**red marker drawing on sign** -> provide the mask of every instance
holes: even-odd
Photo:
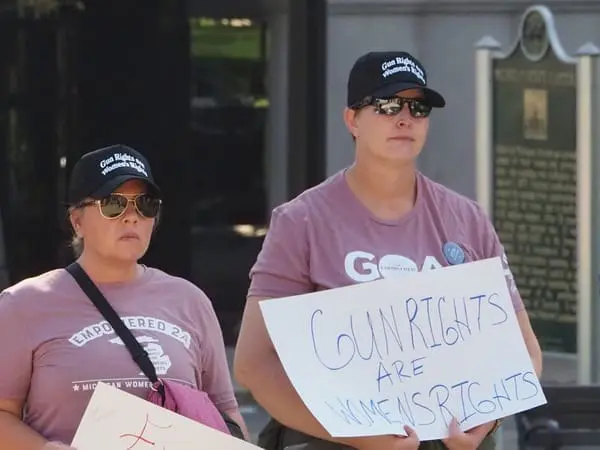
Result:
[[[126,450],[130,450],[134,448],[139,444],[145,444],[154,447],[157,443],[144,436],[149,426],[160,429],[167,429],[172,428],[172,425],[167,426],[163,426],[157,425],[151,422],[147,413],[146,415],[146,419],[144,424],[141,430],[138,434],[134,434],[128,433],[120,435],[120,439],[127,438],[133,438],[134,442]]]

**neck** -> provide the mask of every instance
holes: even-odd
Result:
[[[356,162],[348,169],[346,179],[349,187],[360,202],[375,216],[383,220],[398,220],[404,216],[413,209],[416,199],[416,170],[413,163],[402,166],[391,166],[389,162],[375,163],[371,160],[367,163],[357,158]]]
[[[348,176],[355,187],[366,195],[383,201],[394,200],[410,200],[414,202],[416,194],[416,169],[413,163],[401,166],[390,166],[389,163],[377,164],[365,164],[358,160],[348,169]]]
[[[138,277],[140,271],[140,267],[137,262],[108,260],[98,255],[84,249],[84,251],[77,261],[89,276],[96,284],[109,283],[115,283],[131,281]]]

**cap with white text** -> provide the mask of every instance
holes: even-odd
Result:
[[[348,80],[347,89],[347,106],[351,108],[359,104],[368,97],[383,98],[393,97],[398,93],[406,90],[418,88],[422,90],[428,104],[433,107],[445,107],[445,99],[440,93],[427,86],[427,72],[421,63],[409,53],[397,51],[381,51],[379,52],[370,52],[358,58],[351,70]]]
[[[112,193],[121,185],[130,180],[136,179],[145,182],[148,186],[150,193],[160,196],[160,190],[154,180],[148,160],[139,152],[125,145],[118,144],[98,149],[83,155],[73,168],[70,179],[68,198],[69,204],[75,205],[83,201],[87,198],[102,198]]]

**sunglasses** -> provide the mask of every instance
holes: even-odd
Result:
[[[406,98],[401,97],[381,98],[367,97],[364,101],[357,105],[354,109],[358,109],[367,106],[374,106],[377,114],[388,116],[393,116],[397,115],[401,112],[405,105],[408,105],[409,111],[413,118],[425,118],[429,116],[432,110],[432,106],[422,99]]]
[[[147,194],[128,195],[116,193],[113,193],[101,199],[88,201],[80,204],[79,207],[90,206],[96,204],[102,216],[107,219],[116,219],[122,216],[125,212],[130,202],[133,203],[135,209],[140,216],[150,219],[158,216],[160,212],[162,201],[160,198]]]

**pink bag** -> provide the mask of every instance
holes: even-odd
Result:
[[[158,389],[152,388],[147,396],[147,400],[157,405],[165,408],[227,434],[231,434],[229,429],[221,413],[210,399],[206,392],[198,390],[183,384],[166,380],[161,380],[164,390],[165,397],[163,402],[163,398]]]

